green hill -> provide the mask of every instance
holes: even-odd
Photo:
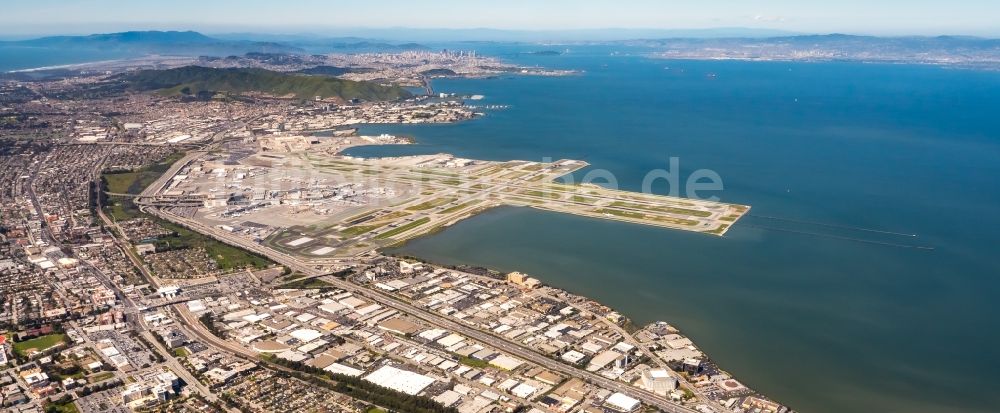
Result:
[[[317,96],[324,98],[337,98],[347,100],[357,99],[371,101],[396,100],[412,96],[409,92],[398,86],[384,86],[368,82],[359,82],[324,76],[312,76],[278,72],[261,69],[231,68],[223,69],[194,66],[187,66],[178,68],[163,70],[145,70],[123,75],[123,79],[130,89],[143,91],[158,90],[165,94],[177,94],[196,95],[200,93],[211,92],[235,93],[258,92],[280,97],[291,96],[302,99],[311,99]]]

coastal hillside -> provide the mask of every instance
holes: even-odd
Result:
[[[289,96],[302,99],[323,98],[337,98],[345,101],[355,99],[370,101],[396,100],[411,97],[410,93],[398,86],[384,86],[373,83],[352,81],[325,76],[311,76],[278,72],[261,69],[239,68],[212,68],[197,66],[186,66],[178,68],[163,70],[145,70],[123,75],[121,79],[125,81],[129,89],[141,91],[150,91],[157,90],[169,95],[178,94],[195,95],[207,92],[218,92],[238,94],[256,92],[277,96]]]

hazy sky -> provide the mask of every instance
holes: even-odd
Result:
[[[492,1],[470,0],[400,1],[390,0],[341,1],[335,0],[268,1],[258,0],[172,0],[166,1],[120,0],[67,1],[37,0],[29,1],[5,0],[0,15],[0,34],[38,34],[108,32],[129,29],[190,29],[212,32],[251,30],[290,33],[357,27],[474,28],[530,29],[537,30],[600,28],[652,28],[675,29],[728,27],[766,28],[818,33],[838,32],[880,34],[966,34],[1000,36],[1000,0],[647,0],[512,0]]]

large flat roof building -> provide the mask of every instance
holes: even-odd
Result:
[[[631,412],[636,410],[640,405],[640,401],[619,392],[617,392],[606,398],[604,405],[612,409],[621,412]]]
[[[641,380],[642,387],[655,393],[664,396],[671,391],[677,388],[678,380],[670,375],[665,369],[648,369],[642,373]]]
[[[433,378],[420,374],[396,368],[390,365],[385,365],[364,378],[365,380],[381,386],[405,393],[411,395],[417,395],[435,381]]]

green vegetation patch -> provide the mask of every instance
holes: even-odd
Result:
[[[645,219],[645,214],[636,212],[629,211],[625,211],[614,209],[601,208],[594,211],[598,213],[606,214],[633,219]]]
[[[476,368],[480,368],[480,369],[488,367],[489,365],[488,361],[481,360],[466,356],[460,356],[459,362],[464,365]]]
[[[104,208],[104,212],[110,216],[116,221],[122,221],[144,216],[134,204],[129,200],[114,200]]]
[[[504,175],[499,178],[503,179],[507,179],[510,180],[519,178],[524,176],[528,174],[528,172],[519,171],[515,171]]]
[[[62,398],[58,400],[46,404],[44,409],[45,413],[78,413],[79,411],[75,405],[72,396],[67,394]]]
[[[427,174],[439,176],[449,177],[456,178],[460,175],[455,173],[450,172],[446,172],[424,169],[411,169],[412,172],[423,174]]]
[[[323,280],[316,278],[310,278],[308,279],[299,279],[279,286],[280,289],[326,289],[333,288],[333,285]]]
[[[101,177],[103,191],[114,193],[137,195],[163,175],[175,163],[186,155],[182,152],[175,152],[158,162],[130,171],[111,171],[103,173]],[[111,196],[105,204],[105,212],[117,221],[127,220],[139,217],[143,215],[135,205],[130,198]]]
[[[62,334],[50,334],[19,342],[12,343],[14,352],[22,356],[27,356],[28,351],[33,349],[40,352],[54,347],[67,341],[66,335]]]
[[[517,197],[508,197],[507,200],[528,204],[542,204],[546,202],[538,199],[532,199]]]
[[[403,211],[394,211],[387,214],[378,217],[379,220],[392,220],[400,218],[405,216],[410,215],[410,213]]]
[[[720,226],[714,229],[707,231],[703,231],[706,233],[716,235],[720,235],[728,229],[730,225],[728,224],[721,224]]]
[[[401,179],[410,181],[425,182],[431,182],[434,178],[427,176],[414,177],[410,176],[403,176],[398,179]]]
[[[494,165],[495,166],[490,166],[485,168],[481,170],[476,173],[477,176],[482,177],[490,175],[499,171],[504,168],[502,166]]]
[[[439,403],[428,397],[410,395],[371,383],[361,378],[332,373],[306,364],[275,357],[261,357],[267,362],[286,367],[294,371],[299,378],[309,379],[312,383],[324,386],[334,391],[364,402],[379,406],[390,411],[414,413],[458,413],[458,409],[445,407]]]
[[[615,201],[609,206],[644,210],[649,211],[701,217],[706,217],[711,216],[711,212],[707,211],[688,209],[672,207],[647,205],[630,203],[619,201]]]
[[[107,172],[102,175],[107,192],[137,195],[163,175],[176,162],[186,155],[182,152],[176,152],[156,163],[152,164],[130,171]]]
[[[383,226],[389,222],[384,222],[368,225],[362,225],[354,226],[346,228],[339,232],[343,235],[349,237],[354,237],[366,233]]]
[[[456,198],[452,197],[442,197],[444,198],[439,198],[428,201],[415,205],[406,208],[407,210],[418,211],[425,210],[437,207],[443,205],[447,204],[456,200]]]
[[[351,217],[344,220],[346,222],[351,222],[363,219],[368,217],[376,213],[378,211],[368,211]]]
[[[477,204],[481,202],[481,200],[473,200],[468,202],[448,208],[440,212],[442,214],[447,214],[459,211],[473,205]]]
[[[399,100],[413,95],[399,86],[384,86],[370,82],[359,82],[324,76],[312,76],[279,72],[253,68],[213,68],[197,66],[187,66],[164,70],[144,70],[122,76],[131,89],[143,91],[159,90],[166,95],[182,94],[187,95],[197,95],[218,92],[237,93],[258,92],[278,96],[293,96],[298,99],[329,98],[337,98],[345,100],[359,99],[375,101],[380,100]]]
[[[545,198],[550,199],[561,199],[561,196],[559,194],[534,190],[525,190],[518,193],[529,196]]]
[[[156,242],[158,251],[185,248],[203,248],[211,258],[215,260],[223,270],[230,270],[238,268],[251,267],[258,269],[263,269],[273,264],[270,260],[247,251],[218,241],[210,237],[188,229],[182,226],[160,219],[156,219],[159,224],[174,232],[174,235],[160,238]]]
[[[648,216],[643,213],[631,211],[625,211],[616,209],[600,208],[593,212],[612,215],[620,217],[651,222],[665,223],[669,224],[678,225],[693,226],[698,224],[698,222],[693,220],[673,217],[655,216]]]
[[[407,231],[411,229],[415,228],[426,223],[430,221],[430,219],[425,217],[401,226],[395,228],[391,230],[378,235],[376,238],[379,239],[383,239],[391,237]]]
[[[317,166],[319,166],[323,168],[324,169],[333,170],[343,172],[358,172],[358,170],[353,168],[349,168],[336,166],[328,165],[321,165],[317,164]]]
[[[103,381],[110,379],[114,377],[114,373],[109,371],[102,372],[96,373],[87,378],[89,383],[95,383]]]
[[[564,184],[557,182],[553,182],[545,185],[545,188],[556,191],[565,192],[576,192],[580,190],[580,185],[574,185]]]
[[[656,222],[668,223],[677,225],[694,226],[698,224],[698,222],[693,220],[673,217],[654,216],[650,216],[645,219]]]
[[[589,198],[581,196],[575,195],[571,197],[571,201],[580,203],[593,204],[597,202],[597,200],[593,198]]]

